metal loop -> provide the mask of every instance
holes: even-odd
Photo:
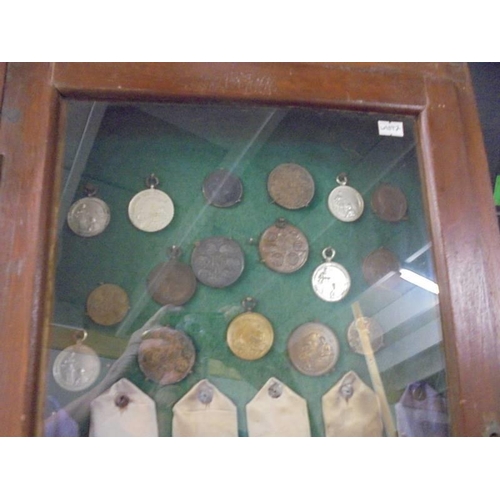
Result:
[[[88,334],[86,330],[84,329],[80,329],[82,330],[75,331],[73,335],[73,337],[76,343],[80,344],[84,342],[88,336]]]
[[[257,303],[256,299],[252,297],[246,297],[246,298],[242,300],[241,304],[246,312],[251,311],[256,307]]]
[[[89,197],[92,197],[96,195],[98,190],[98,188],[92,184],[90,183],[86,183],[83,189],[85,195]]]
[[[169,257],[175,259],[180,257],[182,253],[182,248],[176,245],[171,245],[173,246],[169,247],[167,252]]]
[[[324,249],[323,248],[322,255],[323,259],[327,262],[331,262],[333,259],[336,253],[336,251],[330,246],[329,246]]]
[[[159,180],[157,176],[153,173],[149,175],[146,180],[146,186],[149,188],[153,189],[159,185]]]
[[[278,218],[275,223],[276,226],[281,229],[285,227],[287,225],[287,221],[283,218]]]
[[[346,173],[340,173],[336,178],[336,182],[341,185],[343,186],[347,184],[348,180],[347,175]]]

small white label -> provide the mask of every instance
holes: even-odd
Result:
[[[378,125],[379,135],[387,136],[404,137],[403,122],[389,121],[385,121],[379,120]]]

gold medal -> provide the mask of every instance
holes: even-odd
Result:
[[[256,305],[255,299],[248,297],[241,302],[245,312],[235,317],[228,326],[227,333],[227,342],[233,354],[242,359],[249,360],[254,360],[259,359],[266,355],[271,348],[274,338],[274,333],[272,325],[267,318],[260,314],[252,311]]]

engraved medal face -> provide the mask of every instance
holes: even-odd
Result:
[[[372,210],[380,219],[391,222],[396,222],[405,218],[407,211],[407,199],[403,192],[397,187],[390,184],[381,184],[372,195],[371,202]]]
[[[174,215],[174,206],[170,197],[164,192],[157,189],[152,188],[142,191],[136,194],[129,203],[128,212],[130,220],[135,227],[146,232],[156,232],[161,230],[168,226],[172,220]]]
[[[191,265],[196,278],[203,284],[216,288],[223,288],[231,285],[240,277],[244,269],[244,254],[239,244],[234,240],[224,237],[209,237],[196,244],[191,256]]]
[[[177,260],[176,258],[172,258],[167,262],[156,266],[149,274],[147,280],[147,289],[152,298],[158,303],[162,305],[166,305],[170,304],[178,306],[182,305],[189,301],[195,293],[197,285],[196,278],[190,266]]]
[[[89,196],[76,201],[71,207],[68,213],[67,218],[68,225],[73,232],[78,235],[84,237],[92,237],[102,233],[106,228],[110,221],[110,210],[107,204],[102,200],[93,196]]]
[[[194,346],[192,341],[184,332],[167,327],[162,327],[148,333],[148,337],[142,341],[139,347],[138,360],[140,368],[146,377],[156,382],[161,385],[167,385],[176,383],[184,379],[191,371],[194,364],[196,355]]]
[[[346,185],[347,181],[347,177],[345,174],[341,174],[337,177],[337,181],[340,185],[332,190],[328,198],[328,207],[331,213],[338,219],[344,222],[354,222],[361,216],[364,210],[364,201],[360,193],[352,187]]]
[[[86,305],[87,313],[92,320],[98,324],[107,326],[116,324],[123,320],[127,313],[130,307],[129,299],[127,293],[120,286],[112,284],[103,284],[93,290],[88,296]]]
[[[209,204],[217,207],[224,208],[230,207],[241,201],[243,193],[243,187],[240,179],[235,175],[224,169],[218,169],[207,176],[204,181],[202,191],[206,199]]]
[[[314,196],[315,188],[314,180],[309,172],[303,167],[297,164],[290,163],[286,163],[277,166],[270,174],[268,178],[267,188],[270,195],[274,202],[283,207],[289,209],[299,209],[308,206]]]
[[[380,248],[369,254],[363,261],[362,270],[365,281],[369,284],[372,285],[391,272],[398,273],[400,269],[400,263],[398,257],[391,251],[385,248]]]
[[[80,343],[78,343],[61,351],[54,361],[53,370],[53,375],[55,380],[60,387],[69,391],[79,391],[89,388],[97,379],[100,372],[100,360],[94,350]]]
[[[227,333],[227,342],[232,352],[238,357],[247,360],[254,360],[262,358],[270,349],[274,340],[274,331],[272,326],[268,319],[260,314],[247,309],[247,311],[235,317],[228,326]]]
[[[277,272],[284,273],[292,273],[300,269],[307,261],[309,250],[308,242],[304,234],[296,227],[288,223],[283,219],[279,219],[274,225],[265,230],[260,239],[259,244],[259,251],[261,259],[267,267]]]
[[[357,321],[362,321],[364,326],[368,331],[371,345],[373,352],[377,352],[383,345],[383,332],[382,328],[378,322],[372,318],[362,317],[358,320],[354,320],[348,327],[347,338],[350,348],[355,352],[359,354],[364,354],[357,326]]]
[[[346,269],[341,265],[337,263],[331,262],[335,254],[334,248],[328,247],[324,249],[322,254],[325,262],[316,268],[312,276],[312,287],[317,296],[323,300],[329,302],[336,302],[342,300],[348,293],[350,288],[351,282],[350,276]]]
[[[290,360],[294,367],[300,372],[306,375],[313,376],[319,376],[327,373],[333,369],[339,357],[339,345],[338,340],[334,332],[327,326],[321,323],[311,322],[300,326],[292,332],[288,340],[288,352]]]

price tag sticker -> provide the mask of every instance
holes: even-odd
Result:
[[[403,122],[393,121],[387,121],[379,120],[378,125],[379,135],[386,136],[403,137],[404,135]]]

